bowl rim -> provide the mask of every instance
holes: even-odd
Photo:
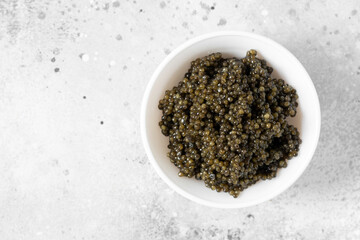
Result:
[[[321,112],[319,100],[317,92],[312,80],[304,67],[301,63],[290,51],[280,44],[269,38],[253,33],[241,31],[218,31],[200,35],[189,40],[188,40],[177,47],[168,55],[164,59],[157,67],[150,79],[146,87],[141,104],[140,117],[140,124],[141,136],[145,151],[152,165],[157,173],[167,185],[176,191],[176,192],[184,197],[197,203],[211,207],[227,209],[243,208],[260,204],[273,198],[274,198],[284,192],[297,181],[311,162],[319,141],[321,126]],[[310,80],[309,85],[312,91],[314,91],[316,97],[316,101],[313,106],[317,114],[315,123],[314,124],[314,135],[316,140],[309,150],[311,153],[307,164],[303,168],[296,172],[295,177],[293,177],[285,187],[277,189],[274,193],[249,203],[240,203],[229,204],[219,203],[199,198],[189,193],[181,188],[172,181],[166,175],[161,169],[153,154],[148,141],[146,131],[146,111],[151,91],[160,73],[172,59],[182,51],[194,44],[210,38],[220,37],[221,36],[240,36],[252,38],[262,41],[267,42],[276,48],[281,49],[288,57],[293,59],[299,66],[299,70],[304,72]]]

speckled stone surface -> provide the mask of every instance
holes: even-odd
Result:
[[[315,0],[301,1],[147,1],[143,0],[119,1],[66,1],[0,0],[0,240],[41,239],[208,239],[360,239],[360,10],[360,1]],[[195,36],[218,30],[239,30],[253,32],[270,37],[287,47],[303,64],[312,78],[319,95],[322,112],[322,124],[320,141],[312,162],[299,180],[287,191],[271,201],[250,208],[234,210],[213,209],[193,203],[174,192],[159,178],[150,164],[142,146],[139,127],[140,104],[145,87],[153,71],[166,55],[178,45]]]

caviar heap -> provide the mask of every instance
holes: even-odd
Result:
[[[287,122],[287,117],[294,117],[298,106],[296,90],[281,79],[275,79],[271,77],[273,69],[267,65],[265,60],[259,59],[255,50],[250,50],[243,59],[231,58],[223,58],[221,53],[214,53],[202,58],[192,61],[190,68],[178,85],[165,92],[165,96],[159,103],[159,108],[162,112],[162,117],[159,125],[163,134],[169,138],[169,151],[168,156],[170,160],[179,170],[178,176],[192,177],[204,181],[205,185],[213,190],[227,192],[234,197],[238,197],[241,191],[260,180],[270,179],[276,177],[277,169],[287,167],[287,161],[298,154],[301,141],[298,130]]]

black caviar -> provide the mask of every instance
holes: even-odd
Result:
[[[286,117],[295,117],[298,97],[295,89],[281,80],[270,77],[273,69],[266,65],[266,61],[258,58],[256,50],[249,50],[244,59],[230,58],[223,58],[221,53],[214,53],[202,58],[192,61],[190,68],[178,85],[165,92],[165,96],[159,103],[159,108],[163,114],[159,124],[163,134],[169,137],[169,159],[179,170],[179,176],[194,177],[205,182],[205,185],[213,190],[227,192],[234,197],[238,196],[243,190],[260,180],[275,178],[278,169],[286,167],[288,160],[297,155],[301,141],[298,130],[287,122]]]

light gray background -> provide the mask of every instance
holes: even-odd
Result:
[[[27,239],[230,239],[360,239],[360,95],[360,4],[359,0],[345,1],[234,1],[147,1],[143,0],[115,1],[68,1],[0,0],[0,240]],[[284,45],[302,62],[312,78],[319,95],[322,112],[322,124],[320,141],[315,156],[304,174],[289,190],[272,200],[257,206],[238,210],[223,210],[204,207],[183,198],[168,187],[157,175],[147,159],[140,139],[139,124],[140,104],[145,87],[151,74],[166,55],[178,45],[195,36],[218,30],[242,30],[265,35]]]

